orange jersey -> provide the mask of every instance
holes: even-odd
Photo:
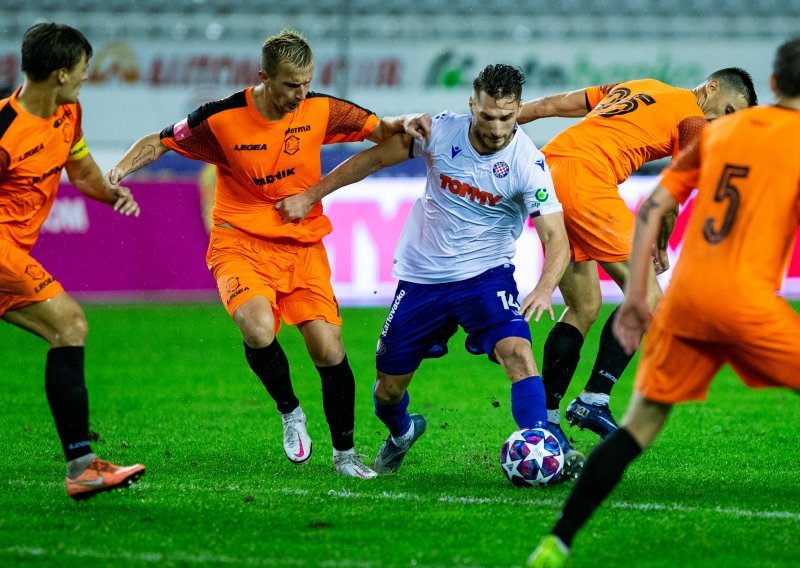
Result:
[[[79,103],[60,105],[50,118],[42,118],[31,114],[22,109],[17,99],[21,88],[8,98],[0,101],[0,238],[29,251],[36,241],[41,227],[48,215],[56,196],[63,168],[71,155],[83,157],[85,150],[81,125],[81,109]]]
[[[757,330],[764,320],[764,312],[782,301],[775,297],[780,288],[800,220],[800,112],[771,106],[762,106],[738,112],[720,119],[706,127],[698,141],[687,149],[665,173],[661,183],[680,202],[684,202],[696,186],[698,191],[682,250],[668,293],[658,311],[664,310],[668,325],[676,335],[700,339],[719,338],[729,333],[733,325],[752,325]],[[685,317],[702,312],[703,318]]]
[[[696,137],[707,121],[692,91],[673,87],[652,79],[640,79],[617,84],[587,88],[586,93],[587,109],[591,109],[583,120],[558,135],[542,149],[546,156],[574,157],[592,161],[608,173],[610,180],[617,184],[621,183],[646,162],[675,155]]]
[[[246,233],[260,237],[289,239],[307,243],[317,242],[332,230],[330,222],[323,213],[321,204],[315,205],[307,217],[299,224],[283,224],[275,206],[280,199],[303,191],[321,178],[321,148],[323,144],[364,140],[377,126],[378,118],[372,113],[352,103],[321,94],[310,93],[295,111],[276,121],[270,121],[261,114],[253,104],[252,87],[221,100],[204,105],[183,121],[161,132],[162,144],[189,158],[202,160],[217,165],[216,193],[213,214],[214,224],[227,223]]]

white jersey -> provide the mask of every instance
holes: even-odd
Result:
[[[415,283],[432,284],[465,280],[511,260],[516,250],[516,244],[528,216],[534,217],[562,211],[543,155],[523,131],[517,127],[511,143],[500,151],[489,155],[480,155],[468,141],[472,115],[457,115],[446,111],[433,118],[429,142],[413,141],[411,151],[414,157],[426,157],[427,183],[424,194],[413,204],[395,253],[393,275],[398,279]]]

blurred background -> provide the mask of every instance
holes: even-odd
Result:
[[[256,83],[262,40],[288,26],[304,33],[316,55],[312,90],[351,100],[383,116],[411,112],[466,111],[472,78],[488,63],[506,63],[519,66],[526,74],[525,99],[630,78],[652,77],[680,87],[693,88],[715,69],[737,65],[752,73],[761,102],[771,102],[768,82],[773,53],[782,41],[800,33],[800,0],[556,0],[308,0],[299,4],[251,0],[73,0],[69,3],[58,0],[0,0],[0,88],[8,92],[22,83],[19,51],[22,35],[30,25],[42,21],[64,22],[82,30],[94,46],[89,82],[81,90],[86,140],[102,169],[110,168],[136,138],[177,122],[200,105]],[[213,171],[170,153],[130,179],[144,212],[140,219],[117,219],[103,206],[87,201],[65,183],[35,254],[72,292],[88,301],[173,300],[180,301],[215,300],[214,284],[203,263],[207,238],[201,196],[213,193]],[[335,231],[325,240],[331,256],[336,292],[344,305],[386,305],[395,287],[391,274],[392,252],[411,204],[423,189],[424,163],[415,159],[335,194],[325,203]],[[518,244],[519,281],[523,293],[534,286],[541,262],[541,248],[529,229]],[[633,209],[651,187],[664,162],[647,166],[620,190]],[[523,128],[540,147],[572,122],[565,119],[544,119]],[[326,148],[322,159],[326,171],[361,147],[352,144]],[[800,293],[800,257],[795,250],[785,293]],[[678,255],[685,217],[673,240],[673,255]],[[606,281],[606,294],[619,296],[617,288]]]

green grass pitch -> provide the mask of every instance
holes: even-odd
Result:
[[[321,406],[319,379],[295,328],[283,328],[280,337],[291,361],[294,385],[308,417],[316,454],[309,463],[295,467],[282,455],[280,419],[262,386],[245,364],[239,334],[220,305],[86,307],[91,329],[86,357],[95,452],[118,464],[145,463],[148,474],[132,489],[104,494],[84,503],[73,503],[63,492],[63,460],[44,394],[43,375],[46,346],[41,340],[5,325],[0,332],[0,386],[3,404],[0,430],[0,566],[320,566],[332,568],[481,566],[520,566],[557,515],[570,485],[536,489],[515,488],[504,479],[498,460],[500,445],[515,428],[509,409],[509,385],[500,368],[465,352],[461,333],[451,340],[449,356],[424,363],[411,385],[411,411],[424,413],[430,426],[398,473],[367,481],[341,478],[332,471],[330,442]],[[749,392],[726,368],[714,383],[708,403],[679,406],[651,451],[634,463],[620,486],[576,540],[572,566],[700,567],[713,566],[800,566],[800,399],[792,393],[776,390]],[[371,462],[386,432],[372,412],[373,349],[386,310],[344,310],[344,339],[357,379],[356,446]],[[567,398],[578,394],[592,365],[600,328],[597,324],[584,347],[584,355]],[[611,408],[620,419],[630,394],[634,363],[615,390]],[[587,452],[598,441],[593,434],[569,429],[577,447]],[[537,363],[550,322],[532,325]]]

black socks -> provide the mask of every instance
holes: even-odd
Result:
[[[558,409],[561,401],[570,383],[580,358],[580,351],[584,340],[579,330],[570,324],[558,322],[552,328],[545,342],[543,350],[542,376],[546,393],[546,406],[548,410]]]
[[[610,435],[597,446],[586,461],[584,468],[564,506],[562,513],[551,532],[562,540],[566,546],[571,547],[573,538],[619,482],[626,468],[643,451],[635,440],[623,427]]]
[[[332,445],[338,451],[351,450],[354,446],[353,436],[354,426],[355,380],[346,355],[339,364],[329,367],[316,367],[321,379],[323,405],[325,414],[331,433]]]
[[[55,347],[48,351],[45,374],[45,388],[48,401],[67,461],[73,460],[92,453],[89,441],[88,396],[84,378],[84,347],[80,346]]]
[[[601,335],[596,362],[585,388],[588,392],[603,394],[609,394],[631,360],[632,356],[627,355],[619,342],[613,334],[612,329],[613,323],[619,310],[618,306],[605,322]]]
[[[258,377],[270,395],[276,403],[278,411],[285,414],[291,412],[299,406],[299,401],[294,394],[290,378],[289,363],[284,351],[276,338],[271,344],[262,348],[252,348],[245,343],[244,347],[247,360],[251,368]]]

